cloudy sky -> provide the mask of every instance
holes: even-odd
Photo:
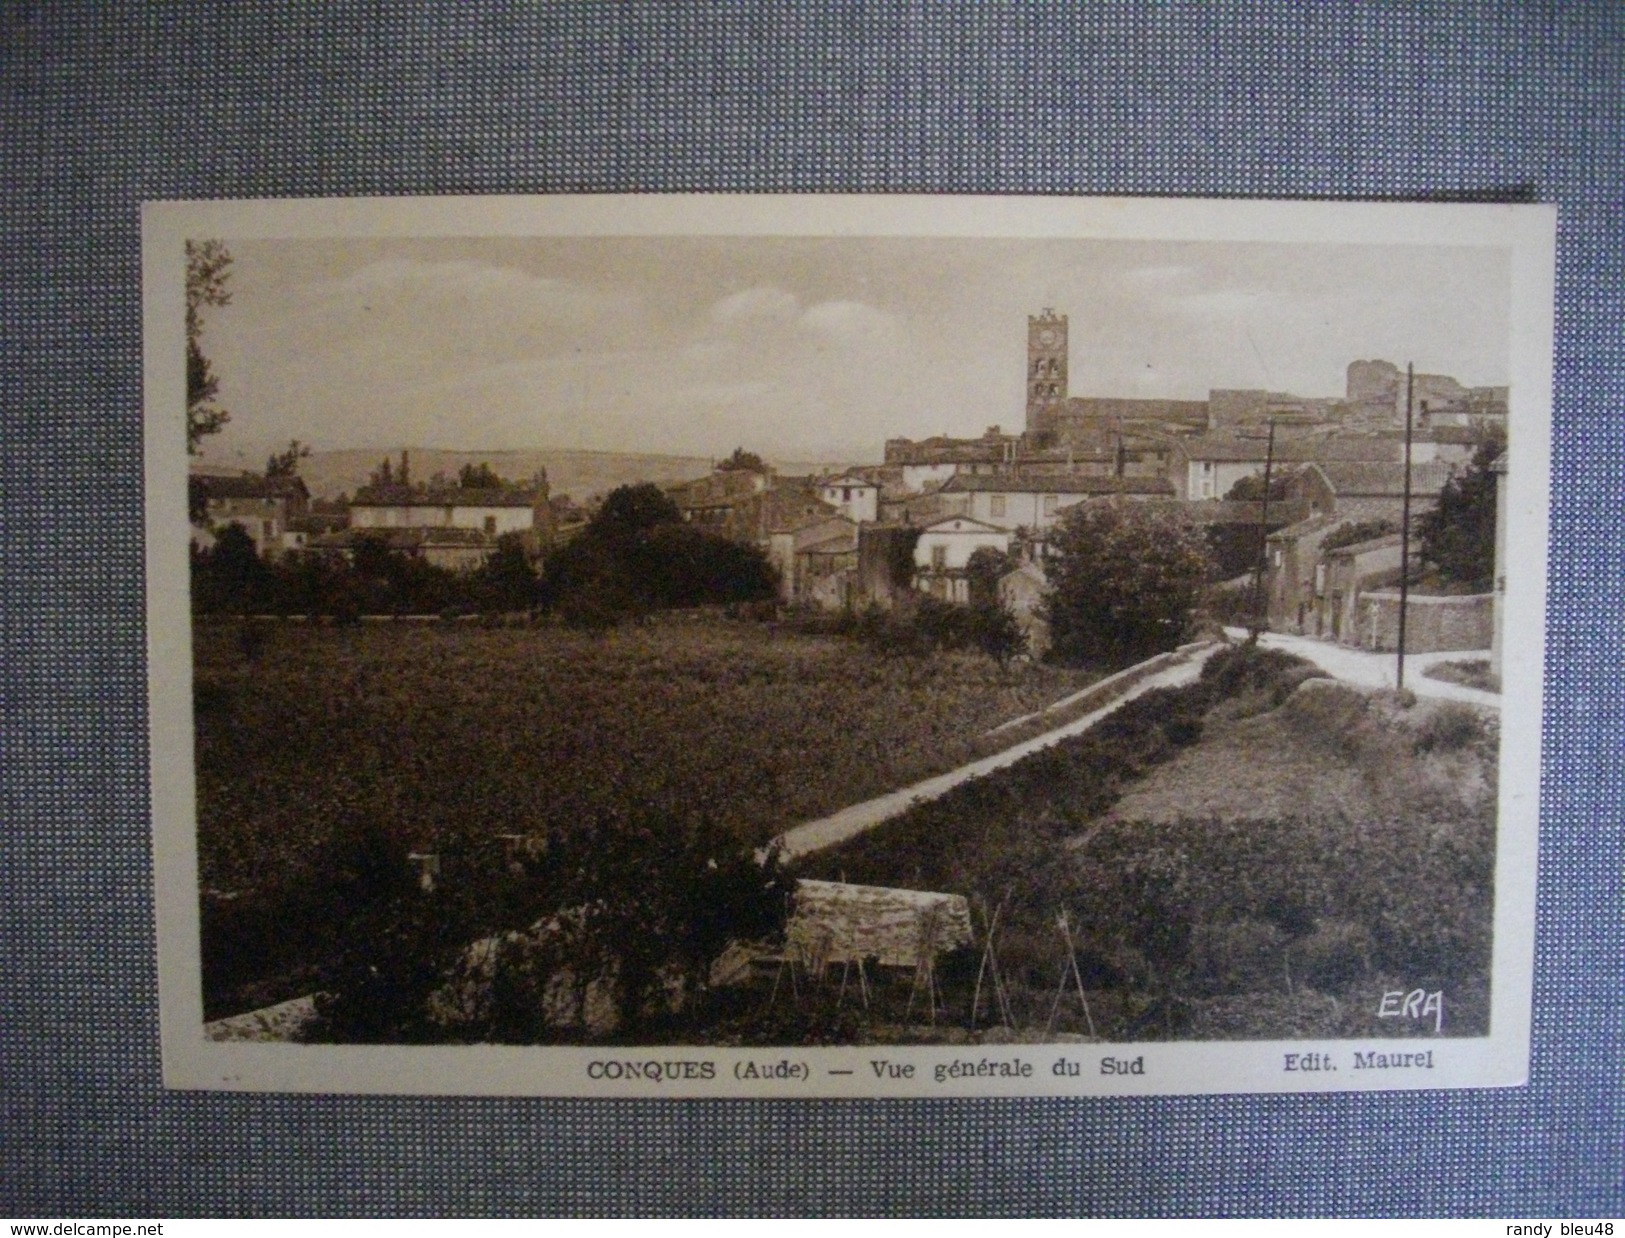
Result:
[[[320,449],[424,447],[469,450],[571,448],[720,456],[739,444],[776,458],[877,460],[883,439],[1022,426],[1027,315],[1049,306],[1070,317],[1071,394],[1201,399],[1212,387],[1259,387],[1313,396],[1340,395],[1349,360],[1380,357],[1476,385],[1507,383],[1509,268],[1504,251],[1480,249],[1095,241],[620,237],[603,239],[230,241],[232,304],[208,311],[203,339],[233,423],[207,445],[209,458],[259,464],[269,449],[296,437]]]

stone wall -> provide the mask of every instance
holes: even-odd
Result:
[[[1490,650],[1493,642],[1493,594],[1441,596],[1411,594],[1406,627],[1406,648],[1408,653]],[[1355,605],[1354,631],[1343,633],[1345,642],[1378,652],[1394,651],[1398,648],[1399,598],[1397,588],[1362,592]]]

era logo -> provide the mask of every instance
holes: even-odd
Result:
[[[1431,1014],[1434,1018],[1436,1034],[1442,1027],[1444,1004],[1442,991],[1428,992],[1419,988],[1408,992],[1401,990],[1388,991],[1384,993],[1377,1014],[1378,1018],[1401,1018],[1422,1019]]]

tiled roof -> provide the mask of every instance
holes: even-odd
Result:
[[[1402,496],[1405,489],[1405,467],[1403,462],[1360,462],[1325,460],[1314,463],[1338,496]],[[1434,495],[1440,491],[1453,473],[1452,465],[1439,462],[1411,465],[1410,486],[1412,494]]]
[[[1323,515],[1313,515],[1276,530],[1268,535],[1268,540],[1293,540],[1322,530],[1333,524],[1343,523],[1342,518]]]
[[[479,529],[455,527],[419,527],[415,528],[390,528],[344,529],[311,538],[311,545],[320,548],[350,548],[363,539],[380,541],[393,549],[405,550],[428,546],[486,548],[496,546],[496,538]]]
[[[797,547],[796,554],[839,554],[856,552],[857,546],[855,526],[852,531],[840,533],[806,545]]]
[[[958,492],[1035,493],[1100,495],[1115,494],[1173,495],[1174,491],[1171,483],[1164,477],[1039,476],[1033,477],[958,474],[942,487],[941,493]]]
[[[936,532],[976,532],[1007,533],[1008,531],[997,526],[965,516],[949,516],[921,529],[922,534]],[[970,527],[963,529],[945,528],[949,525],[964,525]]]
[[[1399,450],[1392,441],[1373,436],[1318,437],[1293,439],[1277,436],[1272,457],[1278,463],[1299,463],[1337,461],[1395,461]],[[1219,462],[1255,462],[1261,464],[1271,455],[1267,439],[1208,434],[1192,436],[1179,440],[1179,450],[1190,460],[1207,460]]]
[[[821,487],[841,486],[878,488],[878,483],[852,473],[843,473],[818,479],[817,485]]]
[[[1403,536],[1399,533],[1392,533],[1340,547],[1326,552],[1326,557],[1340,556],[1351,557],[1370,551],[1400,545]],[[1415,538],[1413,537],[1412,553],[1415,554]]]
[[[755,494],[762,492],[762,475],[752,470],[719,470],[702,477],[670,485],[665,490],[680,507],[694,509],[735,505]]]
[[[818,497],[810,488],[799,486],[778,486],[762,495],[762,530],[769,533],[791,531],[839,515],[838,510]]]
[[[397,486],[362,487],[351,501],[352,507],[428,507],[531,508],[538,498],[536,491],[487,488],[455,488],[433,491]]]

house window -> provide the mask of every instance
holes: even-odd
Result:
[[[1006,507],[1007,503],[1006,496],[1001,494],[995,494],[990,497],[990,512],[993,517],[1005,517],[1007,513]]]
[[[946,546],[939,545],[931,547],[931,564],[934,571],[940,572],[946,570],[947,563]]]
[[[1044,495],[1042,499],[1042,511],[1044,516],[1053,516],[1056,514],[1058,505],[1058,495]]]
[[[495,515],[489,515],[484,518],[484,530],[486,534],[492,535],[496,534],[497,522]]]

